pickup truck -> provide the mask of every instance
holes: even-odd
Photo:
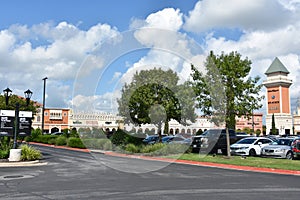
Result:
[[[226,129],[209,129],[202,134],[197,136],[194,136],[191,144],[192,150],[192,152],[196,153],[200,153],[199,152],[208,154],[209,153],[217,153],[219,149],[221,150],[222,154],[226,155],[227,153]],[[229,132],[230,144],[233,144],[239,140],[243,138],[248,137],[248,135],[240,135],[235,132],[235,130],[229,129]]]

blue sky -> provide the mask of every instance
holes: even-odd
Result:
[[[190,73],[190,61],[201,69],[208,52],[212,50],[216,53],[237,51],[252,61],[251,76],[261,76],[261,81],[266,78],[264,73],[274,59],[278,57],[290,72],[289,77],[294,82],[291,88],[291,96],[294,110],[296,101],[299,96],[300,88],[299,76],[300,72],[300,42],[299,38],[300,24],[300,0],[294,0],[227,0],[191,0],[187,1],[179,0],[127,0],[59,0],[1,0],[0,5],[0,87],[4,88],[9,87],[17,94],[21,95],[29,88],[34,92],[33,99],[42,103],[43,78],[47,76],[47,93],[46,106],[60,108],[71,107],[81,110],[89,109],[110,112],[116,112],[115,99],[120,96],[120,90],[125,82],[129,82],[132,76],[136,71],[158,67],[175,70],[183,81],[187,80]]]

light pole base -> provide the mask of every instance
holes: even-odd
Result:
[[[16,162],[21,160],[21,149],[10,149],[10,152],[8,160],[11,162]]]

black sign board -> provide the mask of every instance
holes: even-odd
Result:
[[[30,136],[31,134],[31,127],[32,121],[31,117],[20,117],[19,120],[19,136]]]
[[[0,136],[11,136],[11,137],[13,136],[14,126],[14,119],[16,118],[9,116],[0,116],[1,125],[0,126]]]

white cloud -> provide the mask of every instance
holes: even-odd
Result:
[[[201,32],[213,29],[224,28],[239,28],[243,30],[257,30],[255,29],[271,30],[275,28],[283,26],[289,22],[293,17],[294,13],[289,10],[276,0],[242,0],[244,1],[236,0],[205,0],[197,2],[197,3],[192,11],[190,11],[188,16],[185,17],[186,22],[185,29],[194,32]]]
[[[50,88],[54,82],[59,81],[63,84],[74,80],[79,69],[89,53],[108,39],[116,36],[120,33],[114,28],[106,24],[98,24],[85,31],[73,25],[66,22],[62,22],[56,25],[49,23],[38,24],[31,27],[24,25],[13,25],[7,29],[0,31],[0,51],[1,55],[0,66],[0,74],[1,80],[0,84],[3,88],[8,86],[15,91],[22,90],[22,88],[29,88],[37,93],[41,93],[41,79],[46,76],[53,81],[47,84]],[[95,57],[93,66],[89,60],[89,65],[85,72],[89,73],[94,69],[98,69],[102,67],[101,59]],[[58,88],[65,88],[57,91],[65,94],[70,82],[66,85],[62,85]],[[56,98],[49,99],[49,105],[58,105]],[[94,56],[89,56],[90,59]],[[62,106],[67,104],[61,104]]]

